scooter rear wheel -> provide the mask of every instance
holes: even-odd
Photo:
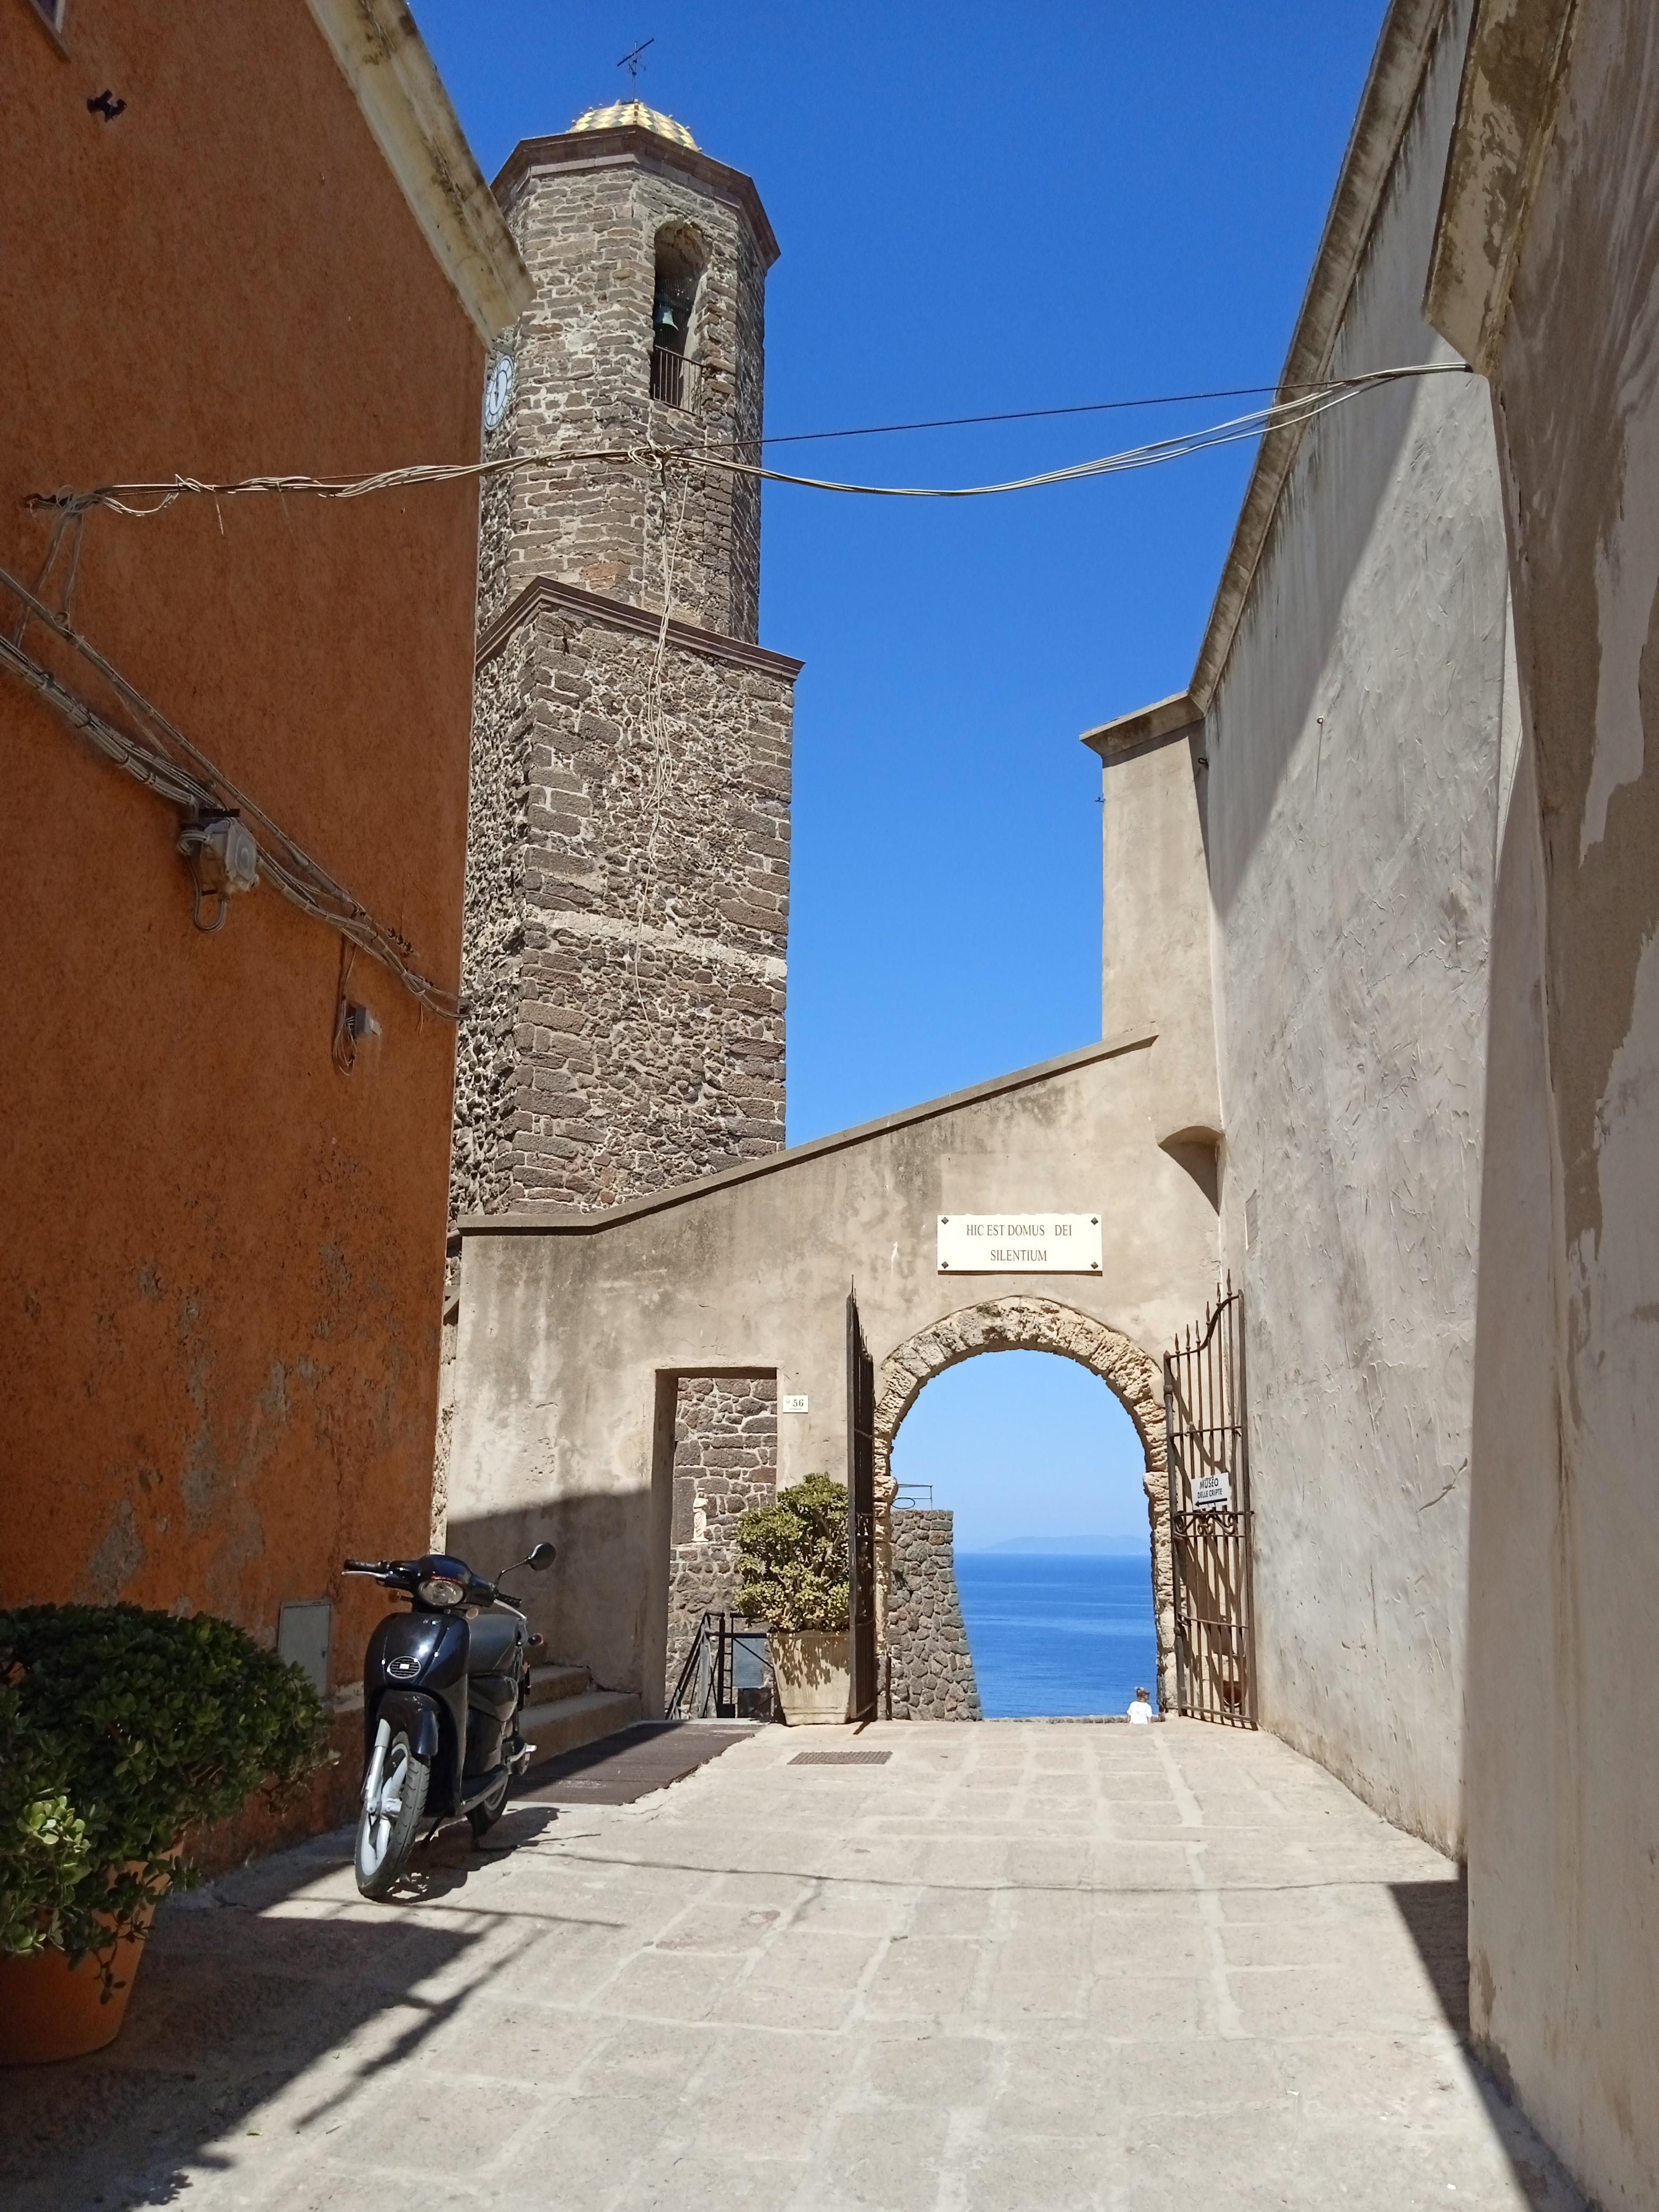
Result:
[[[383,1745],[378,1741],[372,1754],[357,1832],[355,1861],[356,1884],[362,1895],[377,1900],[387,1897],[404,1874],[421,1825],[430,1781],[430,1766],[414,1755],[406,1733],[398,1729]]]

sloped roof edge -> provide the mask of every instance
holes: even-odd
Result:
[[[1326,376],[1362,259],[1369,244],[1395,160],[1407,130],[1449,0],[1392,0],[1379,38],[1279,381],[1279,399]],[[1298,453],[1305,423],[1269,432],[1258,453],[1188,689],[1201,712],[1207,713],[1224,667],[1277,513],[1279,501]]]
[[[1191,692],[1182,692],[1151,704],[1082,733],[1079,741],[1099,756],[1103,762],[1128,751],[1164,742],[1188,731],[1203,718]]]
[[[310,9],[431,248],[486,347],[515,320],[532,296],[533,287],[503,216],[474,159],[434,64],[410,13],[400,0],[307,0]]]
[[[533,175],[557,169],[595,169],[630,161],[647,170],[692,178],[712,195],[742,211],[768,270],[779,259],[780,248],[753,179],[696,146],[687,146],[637,125],[624,127],[571,131],[520,140],[494,180],[494,192],[501,208],[507,208]]]
[[[525,1206],[509,1212],[465,1216],[455,1225],[461,1237],[538,1235],[592,1236],[632,1220],[702,1200],[732,1188],[791,1170],[807,1162],[872,1142],[909,1126],[943,1117],[993,1098],[1042,1084],[1094,1064],[1149,1048],[1157,1041],[1157,1028],[1143,1025],[1124,1029],[1084,1048],[864,1123],[591,1213],[562,1208]]]

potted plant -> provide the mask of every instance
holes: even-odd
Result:
[[[769,1623],[769,1651],[780,1708],[787,1724],[845,1722],[849,1692],[848,1638],[848,1490],[821,1473],[779,1492],[775,1504],[750,1509],[739,1520],[737,1541],[741,1585],[736,1601],[741,1613]]]
[[[156,1902],[169,1887],[189,1885],[198,1875],[180,1848],[185,1829],[232,1814],[263,1782],[289,1789],[326,1761],[325,1713],[310,1680],[228,1622],[206,1614],[181,1618],[125,1604],[111,1607],[44,1606],[0,1613],[0,2063],[27,2063],[73,2056],[106,2045],[118,2031]]]

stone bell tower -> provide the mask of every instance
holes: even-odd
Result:
[[[483,456],[519,464],[484,483],[463,973],[471,1005],[458,1048],[451,1217],[538,1205],[591,1212],[755,1158],[782,1145],[793,683],[800,664],[757,647],[760,501],[756,480],[700,460],[757,459],[763,418],[764,281],[778,248],[751,180],[702,152],[683,126],[635,101],[586,112],[563,134],[520,143],[494,186],[538,290],[488,374]]]

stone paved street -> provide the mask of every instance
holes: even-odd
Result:
[[[357,1899],[338,1836],[247,1870],[160,1917],[123,2039],[99,2059],[0,2077],[0,2195],[12,2212],[135,2207],[537,2207],[973,2212],[1002,2207],[1200,2212],[1237,2207],[1568,2207],[1577,2203],[1534,2140],[1473,2074],[1455,2032],[1462,1900],[1451,1868],[1277,1741],[1175,1723],[1152,1729],[1029,1723],[757,1732],[677,1786],[630,1806],[523,1807],[497,1832],[509,1849],[475,1855],[452,1830],[428,1854],[420,1900],[374,1908]],[[794,1765],[798,1753],[889,1750],[885,1765]]]

